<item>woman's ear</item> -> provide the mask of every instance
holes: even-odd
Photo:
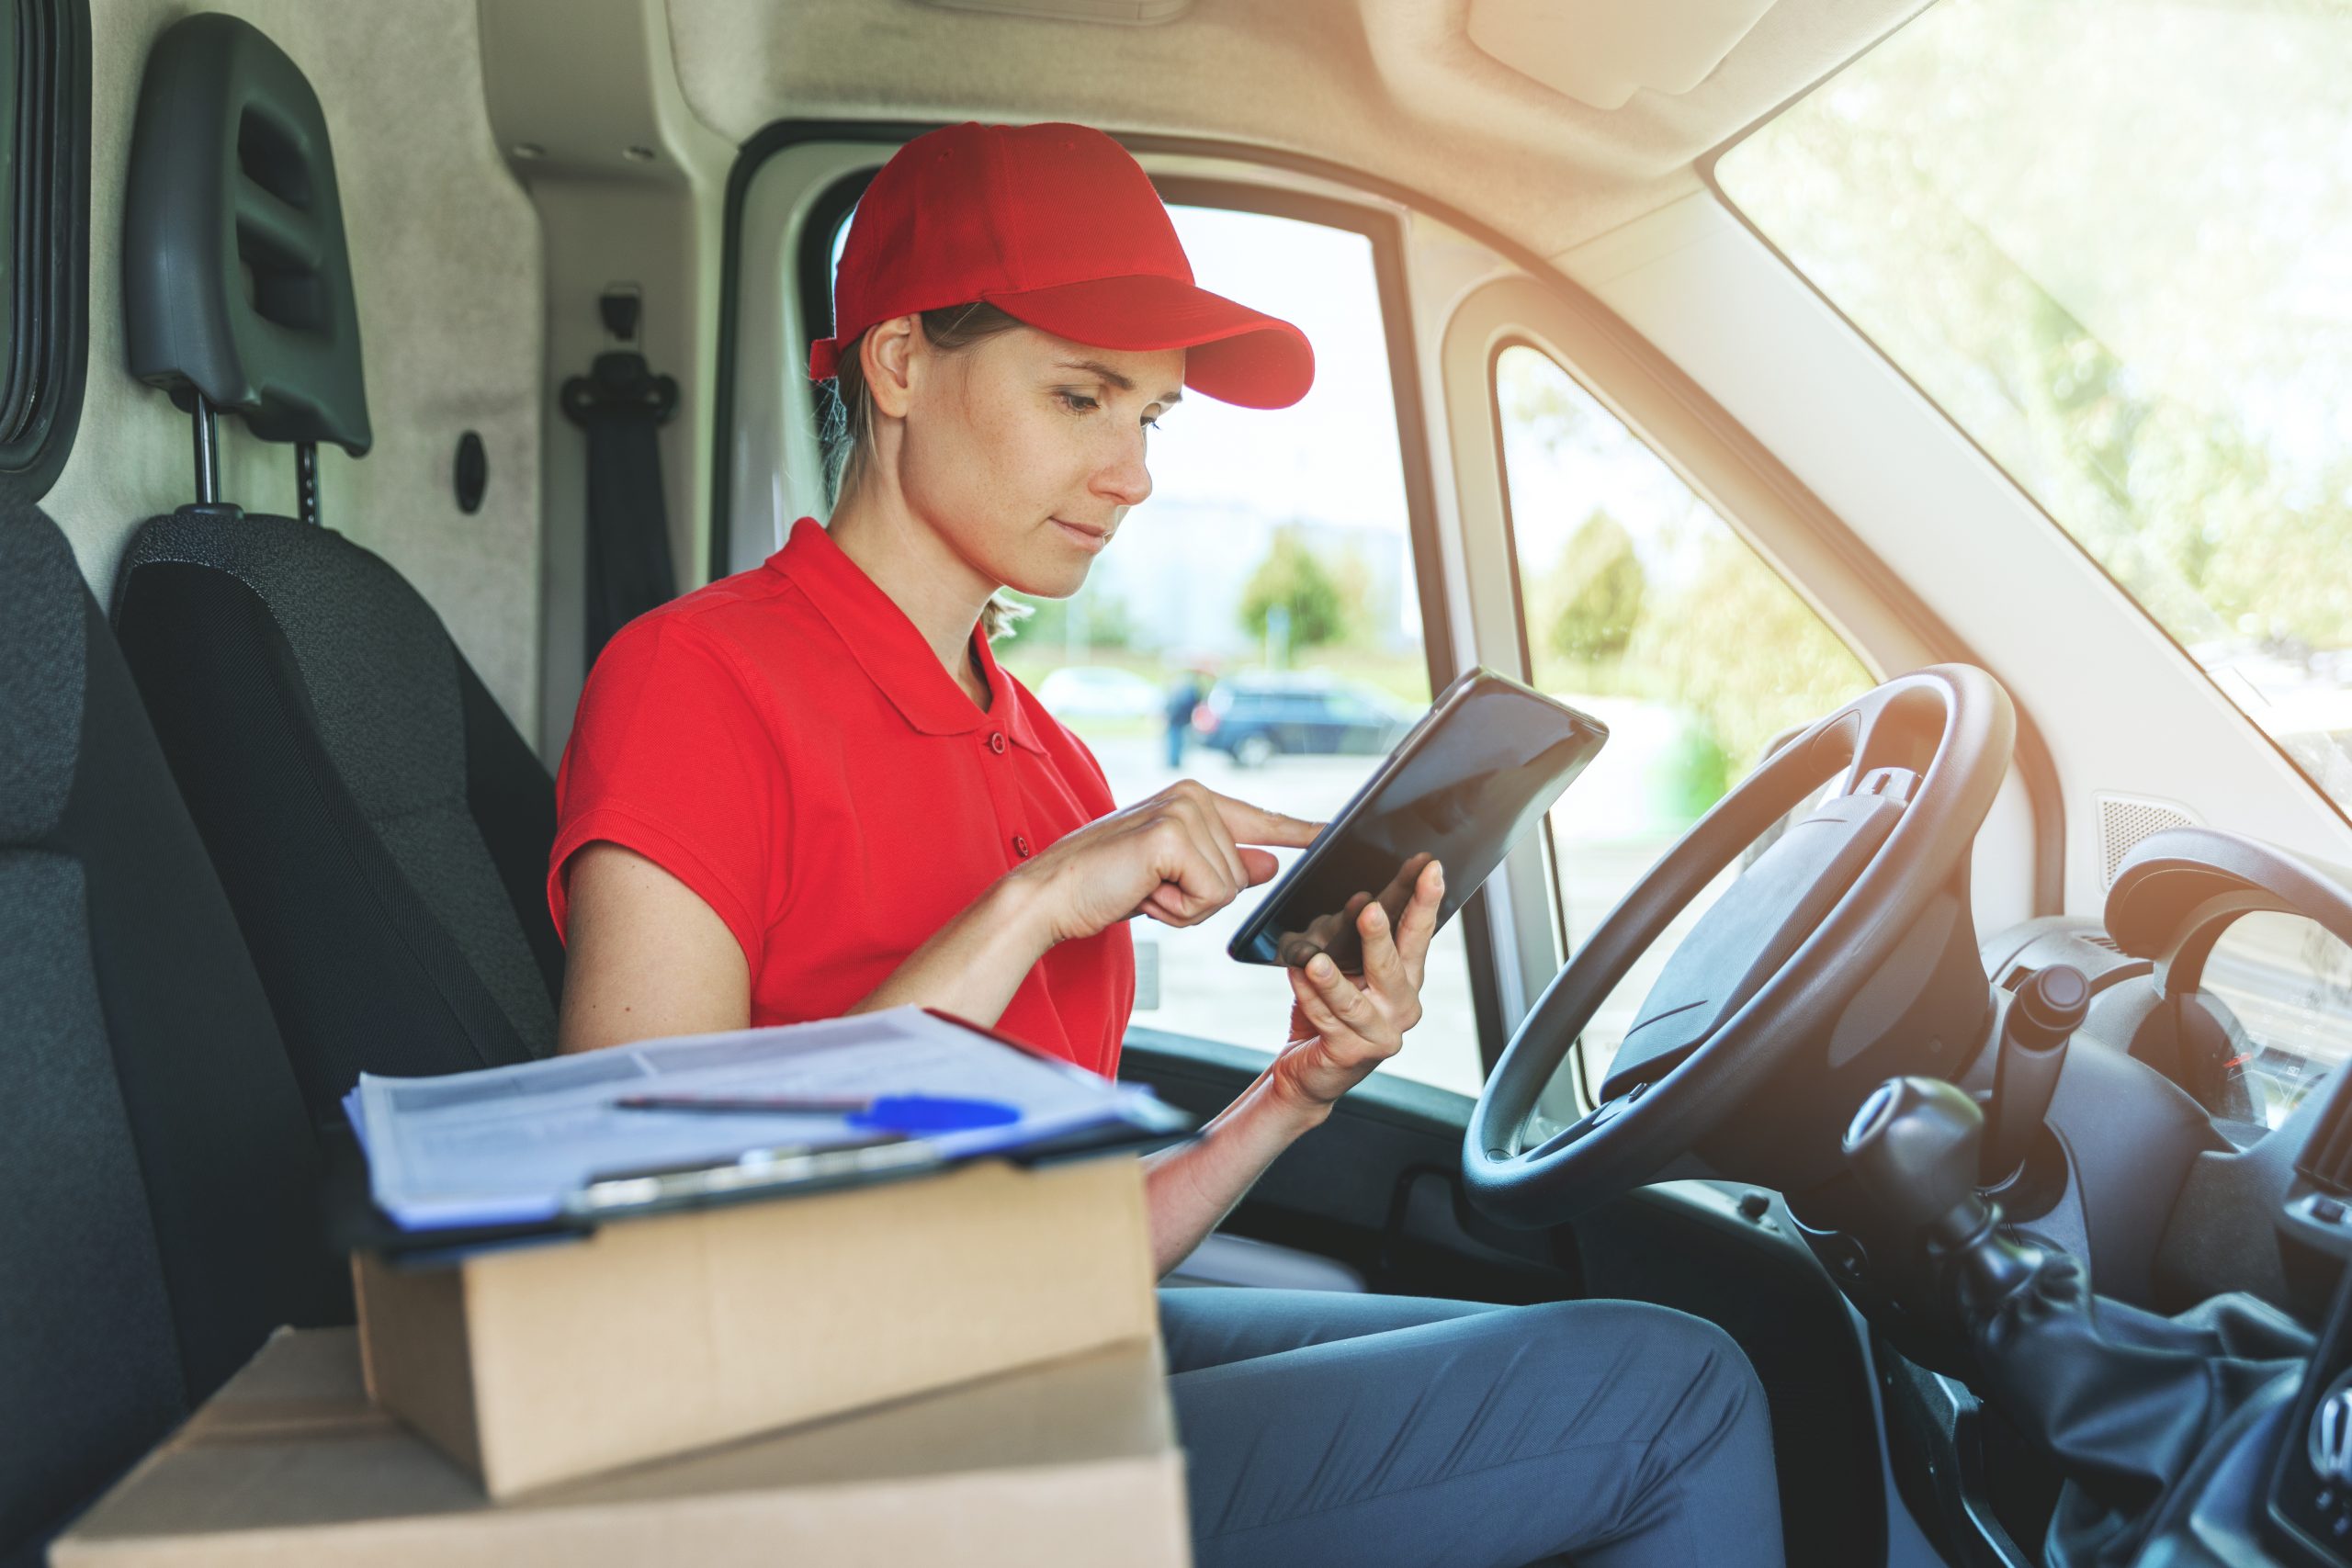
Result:
[[[907,414],[919,350],[923,346],[919,316],[909,314],[881,321],[863,334],[859,347],[866,390],[876,412],[894,418],[903,418]]]

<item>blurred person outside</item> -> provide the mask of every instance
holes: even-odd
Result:
[[[1206,689],[1201,671],[1187,669],[1180,673],[1167,691],[1163,716],[1166,727],[1166,761],[1170,771],[1182,768],[1191,731],[1193,712],[1205,696]]]

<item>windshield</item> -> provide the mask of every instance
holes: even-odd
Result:
[[[2213,6],[2199,0],[1945,0],[1734,148],[1715,166],[1724,195],[2106,570],[2340,809],[2352,812],[2352,6],[2318,0]]]

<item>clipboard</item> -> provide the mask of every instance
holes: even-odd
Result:
[[[330,1238],[340,1249],[374,1251],[399,1268],[435,1267],[485,1250],[560,1243],[583,1238],[607,1224],[699,1208],[807,1196],[934,1175],[985,1158],[1025,1168],[1117,1153],[1147,1153],[1182,1142],[1198,1132],[1193,1116],[1148,1098],[1128,1102],[1114,1119],[1008,1149],[962,1156],[946,1154],[922,1137],[883,1136],[854,1144],[814,1148],[792,1145],[752,1147],[729,1159],[599,1172],[567,1196],[559,1214],[515,1224],[463,1224],[412,1229],[395,1222],[372,1201],[367,1163],[356,1135],[342,1128],[328,1145],[325,1185]],[[923,1009],[930,1016],[1057,1066],[1069,1064],[1021,1040],[935,1009]]]

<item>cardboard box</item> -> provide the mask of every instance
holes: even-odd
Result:
[[[931,1179],[618,1222],[579,1242],[478,1254],[455,1266],[404,1271],[364,1254],[355,1267],[368,1391],[476,1474],[497,1497],[1103,1347],[1157,1340],[1156,1304],[1138,1162],[1120,1155],[1025,1170],[989,1161]]]
[[[1156,1342],[1136,1343],[497,1505],[467,1474],[366,1400],[352,1330],[282,1331],[187,1424],[116,1486],[51,1549],[54,1568],[367,1568],[428,1563],[434,1568],[635,1568],[639,1565],[826,1564],[828,1568],[877,1568],[914,1562],[989,1568],[1181,1568],[1190,1561],[1182,1478]]]

